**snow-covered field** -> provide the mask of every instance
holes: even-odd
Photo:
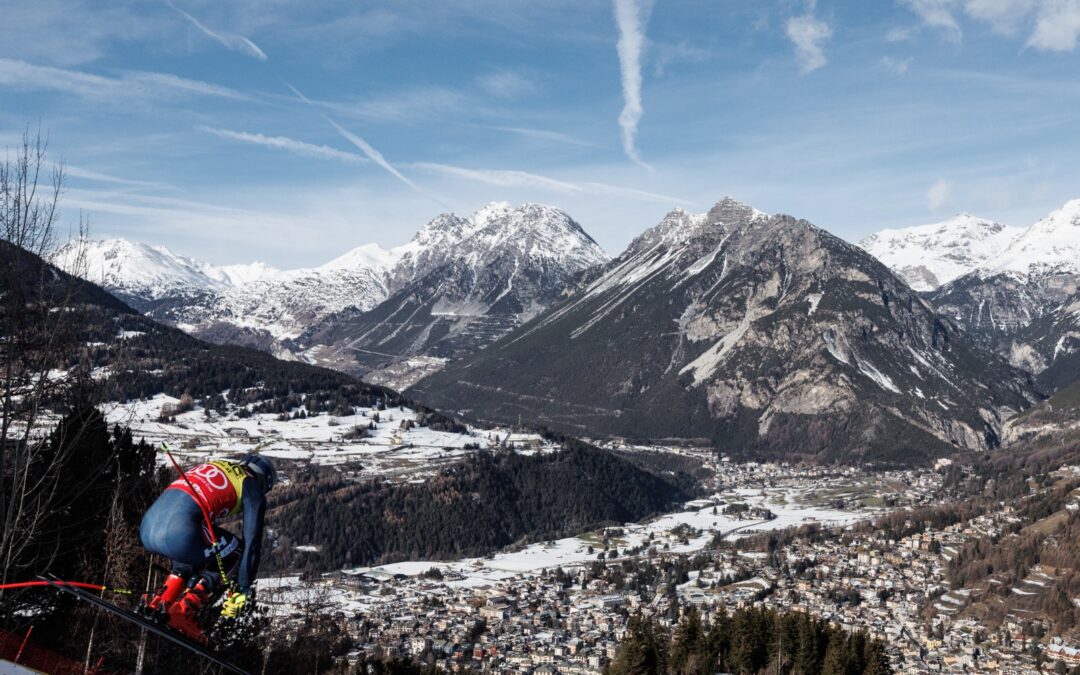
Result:
[[[324,414],[286,421],[278,420],[276,414],[257,414],[247,418],[222,417],[213,412],[209,417],[201,407],[175,416],[175,422],[163,422],[159,419],[163,405],[174,406],[180,402],[173,397],[158,395],[147,400],[115,405],[106,411],[109,422],[130,425],[134,436],[155,444],[168,443],[175,453],[191,462],[205,458],[257,452],[273,457],[312,462],[323,465],[346,465],[360,476],[405,477],[416,478],[448,462],[459,460],[476,449],[466,449],[466,445],[487,449],[504,443],[525,454],[550,449],[537,435],[512,433],[507,429],[469,430],[466,434],[437,431],[424,427],[402,428],[403,422],[415,420],[415,412],[408,408],[393,407],[382,410],[359,408],[351,416],[335,417]],[[365,430],[364,438],[348,438],[356,427]]]

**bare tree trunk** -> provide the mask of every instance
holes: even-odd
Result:
[[[47,141],[39,133],[33,138],[27,130],[20,146],[0,160],[0,584],[46,566],[62,545],[58,540],[51,550],[42,543],[50,540],[42,530],[48,517],[73,495],[59,494],[53,477],[66,460],[63,451],[51,452],[47,431],[48,408],[64,398],[76,383],[70,371],[63,377],[61,368],[78,350],[69,310],[73,309],[79,282],[37,261],[48,257],[56,244],[59,197],[63,191],[64,173],[62,163],[49,167],[46,160]],[[83,264],[83,255],[74,254],[75,268]],[[83,238],[86,230],[80,221],[78,233]],[[59,447],[73,447],[71,437]],[[8,599],[0,591],[0,607]]]
[[[143,675],[145,662],[147,639],[147,631],[141,628],[137,653],[135,675]],[[150,555],[148,564],[146,580],[144,592],[149,595],[153,586],[153,555]]]

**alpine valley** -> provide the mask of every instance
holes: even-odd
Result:
[[[151,317],[207,340],[255,347],[286,359],[327,366],[407,393],[428,404],[482,423],[534,422],[568,434],[710,445],[746,457],[780,456],[818,461],[909,462],[1000,445],[1006,421],[1080,376],[1080,300],[1077,295],[1080,201],[1072,202],[1025,230],[965,214],[931,225],[879,231],[854,246],[801,219],[764,213],[726,197],[704,215],[675,210],[612,261],[578,223],[557,207],[492,203],[468,217],[441,213],[405,244],[388,250],[369,243],[320,267],[280,271],[259,263],[219,267],[174,254],[163,247],[118,240],[84,243],[90,278]],[[62,268],[75,249],[68,248],[55,258]]]

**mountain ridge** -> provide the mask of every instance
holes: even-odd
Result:
[[[804,220],[781,215],[770,216],[728,197],[703,216],[674,211],[641,236],[568,298],[484,350],[416,383],[408,392],[477,419],[511,419],[532,409],[545,423],[568,432],[650,439],[704,440],[726,450],[770,455],[790,446],[805,458],[834,459],[840,454],[882,461],[896,460],[896,442],[923,456],[995,446],[1004,418],[1029,405],[1037,397],[1022,373],[968,344],[939,319],[930,305],[873,256]],[[973,374],[986,369],[983,380]]]

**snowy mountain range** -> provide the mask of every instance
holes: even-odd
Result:
[[[930,297],[935,306],[985,345],[1004,355],[1014,364],[1037,374],[1045,388],[1052,390],[1080,379],[1080,200],[1073,200],[1032,225],[1006,247],[978,268],[936,290]]]
[[[883,230],[862,240],[859,244],[903,277],[914,289],[924,292],[938,310],[985,347],[995,350],[1015,365],[1034,373],[1048,392],[1080,379],[1080,201],[1074,199],[1027,228],[1010,227],[963,213],[941,223],[893,230]]]
[[[566,432],[705,443],[733,453],[889,462],[951,452],[953,448],[982,449],[997,444],[1003,420],[1035,400],[1024,373],[976,346],[941,320],[930,304],[874,257],[805,221],[782,215],[770,216],[727,197],[705,215],[675,211],[639,237],[617,259],[590,271],[567,298],[480,352],[461,358],[408,390],[423,401],[481,420],[511,420],[524,415]]]
[[[425,225],[409,243],[396,249],[397,263],[388,274],[390,297],[368,312],[346,311],[330,315],[314,325],[295,341],[309,358],[348,371],[364,374],[367,380],[402,388],[438,368],[448,360],[473,353],[542,311],[560,297],[576,274],[607,261],[607,256],[586,232],[562,210],[530,203],[516,208],[504,203],[493,203],[467,219],[444,214]]]
[[[467,218],[444,213],[425,225],[409,243],[387,250],[370,243],[318,267],[281,271],[260,263],[219,267],[173,253],[166,248],[119,239],[83,242],[65,247],[52,259],[59,267],[71,270],[78,265],[88,279],[100,284],[142,312],[214,342],[249,345],[289,358],[301,357],[296,341],[303,334],[325,334],[342,322],[374,309],[399,291],[452,264],[474,279],[444,298],[437,292],[432,309],[439,316],[476,316],[490,312],[526,317],[538,312],[574,273],[608,258],[576,222],[557,208],[531,204],[514,207],[505,203],[492,203]],[[329,364],[359,374],[367,370],[337,351]],[[320,363],[322,348],[301,356]],[[407,350],[409,356],[424,356],[422,348]],[[342,327],[334,335],[354,338]],[[502,310],[519,301],[514,311]],[[496,297],[490,295],[490,289],[500,289]],[[307,339],[308,347],[321,344]]]
[[[1025,231],[1021,228],[1011,227],[965,213],[961,213],[943,222],[899,229],[884,229],[861,240],[859,245],[887,265],[914,289],[922,292],[931,291],[961,276],[981,268],[999,255]]]
[[[83,277],[109,290],[140,309],[165,298],[219,291],[251,281],[278,275],[278,270],[259,262],[243,265],[217,266],[174,253],[164,246],[147,244],[120,239],[98,241],[73,242],[61,248],[53,258],[54,265],[70,271],[78,267]]]

